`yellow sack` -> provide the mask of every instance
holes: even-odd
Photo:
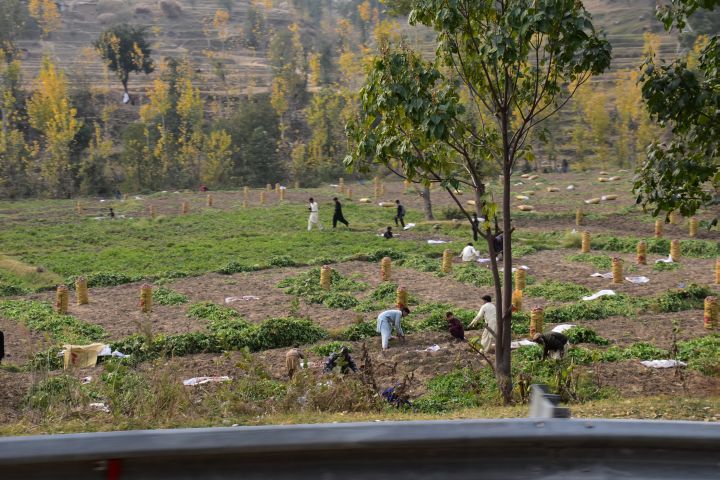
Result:
[[[100,352],[105,348],[105,344],[99,343],[95,343],[87,345],[64,345],[64,369],[68,369],[69,367],[78,368],[86,368],[95,366],[97,362],[97,358]]]

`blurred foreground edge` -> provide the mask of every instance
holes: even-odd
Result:
[[[135,431],[0,438],[0,475],[1,479],[74,479],[299,479],[505,479],[715,479],[720,478],[720,424],[695,422],[567,419],[568,411],[556,405],[558,399],[534,385],[529,419],[387,422],[217,428]]]

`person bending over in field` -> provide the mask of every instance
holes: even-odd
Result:
[[[386,239],[392,239],[393,237],[392,227],[390,226],[388,226],[386,230],[383,234],[383,237]]]
[[[355,363],[352,359],[349,353],[349,349],[344,345],[339,352],[335,352],[330,355],[326,361],[324,367],[324,372],[328,373],[333,371],[337,367],[339,367],[342,374],[346,374],[351,370],[353,372],[357,372],[357,367]]]
[[[469,262],[477,260],[480,256],[479,252],[475,249],[472,242],[469,242],[464,248],[461,253],[460,257],[463,262]]]
[[[545,334],[535,333],[532,340],[543,347],[542,361],[546,359],[549,353],[557,356],[561,359],[563,358],[568,341],[568,337],[562,333],[556,332],[550,332]]]
[[[377,318],[376,331],[381,334],[381,339],[382,351],[387,350],[392,331],[394,328],[400,340],[404,342],[404,333],[401,324],[401,319],[410,314],[410,310],[405,305],[399,309],[388,310],[381,313]]]
[[[303,353],[300,349],[298,343],[295,343],[291,349],[286,352],[286,366],[288,371],[288,375],[291,380],[293,376],[301,367],[301,360],[306,358]]]
[[[446,312],[446,319],[448,326],[448,330],[452,337],[458,341],[464,341],[464,327],[461,321],[454,316],[453,312]]]

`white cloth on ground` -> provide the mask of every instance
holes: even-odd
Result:
[[[653,360],[649,361],[641,361],[641,364],[647,367],[652,368],[665,368],[684,367],[688,365],[684,362],[675,360]]]
[[[230,376],[216,376],[212,377],[204,376],[202,377],[194,377],[183,381],[183,385],[188,386],[200,385],[210,383],[217,383],[230,381]]]
[[[612,290],[600,290],[594,294],[587,296],[582,297],[582,300],[587,301],[594,300],[603,296],[612,296],[616,295],[614,291]]]
[[[630,283],[639,284],[644,284],[649,283],[650,279],[648,277],[642,276],[629,276],[624,278]]]
[[[415,227],[417,225],[413,223],[409,223],[402,229],[404,230],[408,230]]]
[[[234,297],[236,296],[230,297],[226,297],[224,301],[225,301],[226,304],[232,303],[238,301],[248,301],[259,300],[260,298],[256,296],[252,295],[244,295],[246,296]]]
[[[427,243],[430,244],[445,244],[450,242],[443,240],[434,240],[430,239],[432,240],[427,240]]]
[[[659,259],[654,262],[656,263],[674,263],[671,256],[666,257],[668,258]]]
[[[576,326],[577,325],[571,324],[563,324],[555,326],[551,331],[561,333],[572,328]]]
[[[591,277],[596,277],[606,279],[611,279],[614,277],[613,276],[612,272],[602,273],[600,273],[596,272],[591,275]]]

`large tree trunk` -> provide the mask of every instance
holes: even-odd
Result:
[[[503,197],[502,206],[503,264],[503,282],[501,295],[497,300],[497,310],[498,330],[496,338],[496,378],[505,405],[512,402],[511,353],[510,347],[511,319],[512,269],[511,222],[510,178],[512,161],[508,137],[509,118],[506,110],[501,118],[501,124],[503,147]]]
[[[423,191],[421,195],[423,199],[423,206],[424,210],[425,220],[431,221],[435,219],[434,218],[432,210],[432,206],[429,186],[424,186]]]

